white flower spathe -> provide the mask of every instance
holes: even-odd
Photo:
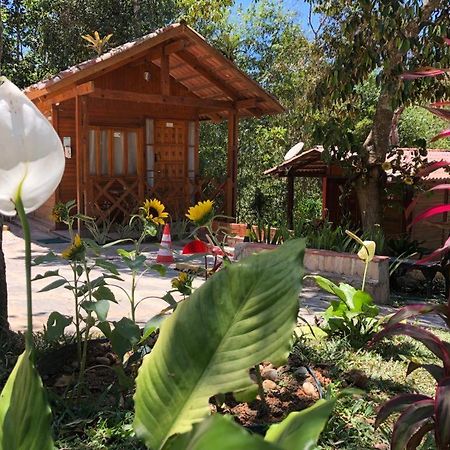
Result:
[[[0,77],[0,213],[9,216],[15,215],[15,203],[20,197],[26,213],[36,210],[49,198],[60,182],[64,171],[65,159],[61,140],[48,120],[17,86],[4,77]]]

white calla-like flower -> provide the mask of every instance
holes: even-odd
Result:
[[[373,259],[375,255],[376,247],[376,243],[373,241],[365,240],[364,242],[363,240],[363,245],[357,254],[360,259],[366,262],[371,262]]]
[[[372,261],[375,255],[376,249],[376,244],[374,241],[366,240],[364,241],[352,232],[346,229],[346,234],[349,236],[361,245],[361,249],[358,251],[357,256],[366,263],[368,263]]]
[[[60,182],[64,171],[65,161],[64,152],[60,138],[50,123],[20,89],[5,77],[0,77],[0,213],[9,216],[15,215],[15,204],[20,197],[26,213],[36,210],[49,198]]]

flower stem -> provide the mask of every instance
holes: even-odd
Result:
[[[74,276],[74,289],[73,291],[74,295],[75,317],[76,338],[77,342],[77,356],[79,367],[81,366],[82,346],[82,338],[80,328],[80,315],[78,299],[78,282],[77,263],[78,262],[74,261],[72,267],[73,272]]]
[[[132,276],[131,295],[130,299],[131,307],[131,321],[136,322],[135,314],[136,308],[135,304],[135,300],[136,280],[136,273],[134,269],[132,272]]]
[[[364,291],[365,289],[365,285],[367,273],[369,262],[370,261],[366,261],[365,264],[364,274],[363,277],[362,286],[361,290]]]
[[[268,406],[265,395],[264,390],[262,377],[260,369],[259,364],[258,364],[254,366],[255,370],[255,373],[258,386],[258,392],[262,403],[264,408],[268,409]]]
[[[30,350],[33,346],[33,342],[32,335],[33,331],[32,314],[32,299],[31,276],[31,237],[29,224],[21,198],[18,196],[15,204],[16,210],[22,226],[25,244],[25,265],[26,285],[27,307],[27,322],[26,347]]]

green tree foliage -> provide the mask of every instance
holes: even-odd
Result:
[[[448,139],[441,140],[434,142],[430,142],[430,139],[439,133],[442,129],[444,122],[423,108],[417,107],[408,107],[402,114],[399,124],[399,128],[400,146],[405,147],[414,147],[419,145],[421,140],[429,141],[428,148],[450,148],[450,140]]]
[[[207,24],[212,24],[216,22],[219,22],[224,18],[227,13],[228,8],[234,6],[234,0],[177,0],[177,5],[181,10],[181,18],[186,21],[190,25],[196,27],[200,27],[204,29],[213,29]]]
[[[310,85],[314,84],[318,78],[322,67],[314,44],[307,40],[293,15],[286,13],[279,2],[262,0],[251,4],[247,10],[238,10],[238,21],[232,22],[225,16],[211,33],[211,41],[228,57],[260,83],[263,87],[276,96],[286,109],[286,113],[280,116],[241,120],[239,127],[238,220],[251,222],[260,219],[277,224],[285,222],[285,208],[286,186],[284,181],[262,176],[263,171],[281,162],[287,150],[301,140],[306,142],[307,146],[315,143],[311,137],[310,116],[306,93]],[[208,176],[224,175],[226,160],[226,125],[203,124],[201,138],[201,155],[203,174]],[[320,192],[315,182],[297,183],[298,212],[303,209],[303,200],[317,202]]]
[[[15,80],[16,84],[25,86],[91,57],[92,53],[80,36],[98,31],[101,37],[113,33],[110,43],[114,47],[175,21],[182,12],[177,0],[91,0],[87,2],[83,0],[17,0],[5,2],[2,8],[5,26],[4,33],[5,47],[3,67],[5,74]]]
[[[36,78],[35,70],[36,64],[33,55],[30,54],[28,50],[31,40],[31,34],[29,30],[29,19],[26,14],[26,6],[23,0],[6,0],[1,3],[0,12],[2,23],[2,57],[0,61],[2,74],[14,80],[17,85],[22,86],[26,85],[32,80]]]
[[[390,148],[390,134],[396,108],[426,98],[439,98],[443,88],[434,80],[428,80],[415,84],[402,82],[400,75],[411,68],[433,65],[446,67],[450,53],[442,45],[442,38],[446,36],[449,23],[449,3],[445,0],[395,0],[387,2],[380,0],[310,0],[316,11],[321,14],[324,20],[319,39],[324,58],[330,64],[325,75],[315,91],[315,105],[335,108],[339,111],[344,107],[351,111],[358,98],[357,88],[373,74],[379,91],[370,125],[370,130],[363,140],[349,141],[343,133],[330,132],[324,141],[330,148],[339,145],[338,158],[343,159],[349,153],[356,153],[360,159],[359,164],[363,169],[354,181],[362,214],[362,226],[368,230],[381,221],[381,201],[382,173],[381,166]],[[343,123],[348,119],[342,114]]]

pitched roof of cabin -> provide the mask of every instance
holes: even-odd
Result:
[[[281,113],[285,110],[277,100],[254,80],[241,70],[229,59],[218,50],[206,42],[202,36],[184,23],[176,23],[155,31],[142,37],[114,48],[99,56],[75,65],[49,78],[32,85],[25,89],[25,93],[33,100],[61,92],[70,87],[74,87],[147,55],[152,51],[156,51],[162,45],[171,46],[169,73],[172,78],[183,85],[200,99],[204,99],[235,102],[241,116],[256,116]],[[161,52],[155,52],[150,60],[158,66],[161,64]]]

